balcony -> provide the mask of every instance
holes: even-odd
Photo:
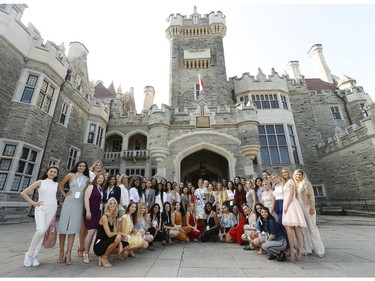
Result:
[[[121,152],[104,152],[103,160],[104,159],[112,160],[115,159],[119,159],[121,155]]]
[[[125,160],[136,159],[134,160],[148,159],[149,157],[149,150],[124,150],[122,151],[121,152],[121,158]]]

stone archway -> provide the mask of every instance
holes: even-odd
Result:
[[[228,179],[229,172],[228,163],[226,158],[212,151],[206,149],[202,149],[195,152],[184,158],[181,162],[181,179],[185,182],[190,181],[196,186],[199,178],[210,181],[221,181],[223,178]]]
[[[224,148],[218,146],[213,144],[205,143],[199,143],[179,153],[176,157],[174,161],[174,165],[176,173],[175,176],[175,181],[177,182],[184,181],[184,178],[190,175],[199,173],[198,177],[201,175],[200,172],[201,162],[199,157],[206,155],[212,156],[212,160],[208,161],[210,159],[204,159],[203,163],[205,166],[206,172],[206,176],[202,178],[217,177],[230,179],[234,177],[235,173],[235,166],[236,160],[232,153]]]

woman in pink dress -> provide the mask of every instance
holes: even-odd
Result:
[[[299,227],[307,227],[306,221],[301,207],[296,197],[296,186],[292,176],[292,173],[289,168],[284,167],[281,169],[283,188],[284,197],[283,214],[282,223],[286,230],[289,243],[290,253],[289,261],[295,261],[296,255],[298,260],[300,260],[302,256],[306,256],[307,254],[303,244],[303,237]],[[298,253],[294,247],[294,235],[296,236],[298,244],[299,250]]]

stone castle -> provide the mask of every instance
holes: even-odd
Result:
[[[19,220],[27,216],[30,206],[20,198],[19,192],[36,180],[50,164],[60,166],[60,179],[64,176],[78,160],[85,160],[91,165],[97,158],[102,160],[107,171],[113,174],[125,173],[131,176],[162,177],[178,182],[187,180],[195,182],[200,177],[210,180],[233,179],[235,175],[253,177],[265,170],[279,172],[282,166],[304,169],[313,185],[317,198],[353,198],[374,197],[374,186],[372,176],[375,172],[375,120],[374,105],[370,97],[354,79],[344,75],[338,77],[332,74],[324,58],[322,45],[316,44],[307,52],[316,69],[318,78],[306,78],[301,74],[298,61],[288,61],[286,73],[281,75],[273,69],[268,76],[259,68],[257,75],[247,73],[227,79],[223,41],[227,31],[224,13],[216,12],[200,15],[195,7],[190,16],[170,14],[166,36],[170,44],[169,105],[162,104],[160,108],[154,103],[155,89],[151,86],[144,86],[144,104],[141,113],[136,112],[133,87],[124,92],[120,86],[116,91],[113,83],[107,88],[99,81],[89,81],[87,66],[89,52],[81,42],[70,42],[68,52],[64,46],[45,40],[32,24],[25,26],[21,21],[26,4],[0,4],[0,222]],[[199,84],[198,75],[204,82],[204,88]]]

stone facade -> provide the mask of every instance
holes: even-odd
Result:
[[[0,223],[24,219],[31,207],[19,197],[19,192],[37,179],[51,163],[60,166],[60,180],[77,160],[86,160],[90,166],[96,159],[102,159],[106,170],[113,174],[126,173],[130,176],[166,178],[172,181],[196,181],[200,177],[210,180],[232,179],[237,175],[253,178],[261,174],[264,169],[274,172],[280,172],[281,167],[304,168],[318,195],[327,199],[371,197],[375,194],[371,178],[375,168],[374,114],[371,110],[372,100],[353,78],[346,76],[338,77],[331,74],[323,54],[322,46],[318,44],[312,47],[312,59],[319,72],[319,78],[306,78],[301,75],[298,61],[288,62],[288,73],[280,75],[273,68],[268,76],[260,68],[255,76],[247,73],[227,79],[223,41],[227,31],[224,13],[216,12],[200,15],[195,7],[192,15],[184,16],[179,14],[170,16],[166,34],[170,44],[169,105],[163,104],[159,107],[153,101],[156,94],[152,86],[145,86],[143,111],[136,113],[133,88],[124,94],[120,86],[116,93],[113,83],[107,90],[99,80],[95,85],[89,82],[87,63],[89,52],[81,42],[71,42],[66,56],[64,44],[59,46],[49,41],[44,42],[34,25],[24,26],[20,20],[26,5],[16,4],[0,5],[0,138]],[[54,92],[48,101],[45,93]],[[204,86],[200,83],[198,76],[203,80]]]

